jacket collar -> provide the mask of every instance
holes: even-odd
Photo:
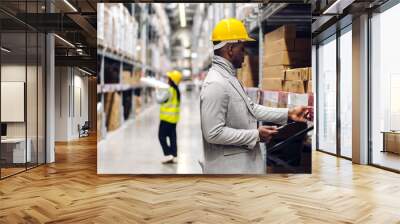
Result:
[[[237,79],[236,75],[236,71],[232,64],[229,61],[222,57],[218,56],[214,56],[213,58],[212,65],[212,69],[216,70],[220,74],[227,79],[229,83],[230,83],[243,99],[245,102],[248,109],[253,116],[255,116],[254,111],[253,113],[253,108],[251,105],[248,97],[244,90],[244,88]]]
[[[231,62],[230,62],[226,59],[220,56],[216,55],[213,56],[212,65],[214,67],[219,67],[221,69],[225,70],[228,74],[236,77],[236,70],[232,64]]]

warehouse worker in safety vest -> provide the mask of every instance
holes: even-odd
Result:
[[[182,78],[182,74],[178,71],[175,70],[167,73],[168,81],[170,87],[167,89],[158,89],[156,95],[157,102],[161,104],[160,109],[160,123],[158,136],[165,157],[162,163],[177,163],[177,144],[176,125],[179,120],[180,104],[180,92],[178,86]],[[169,140],[169,144],[167,144],[167,137]]]
[[[300,121],[304,122],[310,108],[306,107],[296,107],[292,109],[282,108],[271,108],[256,104],[250,100],[240,82],[236,76],[236,69],[240,68],[244,60],[244,42],[255,41],[249,37],[245,27],[241,21],[232,18],[222,20],[216,24],[212,34],[212,39],[214,47],[214,54],[211,67],[203,83],[200,98],[201,120],[204,148],[204,164],[202,164],[203,172],[207,174],[261,174],[266,172],[265,160],[263,160],[259,142],[268,142],[277,131],[276,126],[261,126],[257,128],[257,121],[266,121],[278,124],[285,124],[289,118],[295,121]]]

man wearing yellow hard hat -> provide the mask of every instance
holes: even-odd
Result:
[[[236,77],[236,69],[241,68],[244,58],[244,43],[255,40],[250,38],[243,23],[235,18],[221,20],[215,27],[212,34],[212,39],[214,47],[214,54],[211,67],[203,83],[200,99],[201,116],[201,120],[204,148],[204,157],[203,172],[207,174],[261,174],[266,172],[265,165],[259,144],[260,141],[269,141],[273,135],[277,133],[276,127],[268,126],[262,126],[257,128],[257,121],[266,121],[278,124],[285,124],[289,118],[295,121],[304,121],[309,109],[305,107],[297,107],[292,109],[280,108],[271,108],[256,104],[250,100],[240,82]]]
[[[165,158],[163,159],[162,163],[177,163],[177,143],[176,126],[179,120],[180,104],[180,92],[178,86],[182,78],[182,74],[178,71],[175,70],[167,73],[169,88],[163,91],[158,91],[156,96],[157,102],[161,104],[160,109],[160,122],[159,131],[158,135],[160,143],[162,147]],[[169,140],[169,144],[167,144],[167,137]]]

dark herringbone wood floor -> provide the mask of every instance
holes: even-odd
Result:
[[[96,138],[87,138],[81,141],[57,145],[57,163],[40,167],[7,179],[0,181],[0,223],[211,223],[386,223],[400,223],[400,175],[367,166],[352,165],[349,161],[340,159],[317,152],[313,153],[313,175],[230,176],[156,176],[96,176]]]

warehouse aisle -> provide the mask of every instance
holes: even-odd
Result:
[[[181,118],[177,128],[178,142],[178,158],[179,160],[177,164],[160,164],[163,157],[162,150],[158,140],[159,112],[159,106],[155,104],[143,111],[138,115],[136,119],[126,122],[124,126],[114,132],[107,135],[106,139],[100,142],[98,149],[98,174],[173,174],[177,173],[182,174],[197,174],[202,172],[198,161],[203,159],[202,141],[200,125],[199,102],[199,96],[198,92],[186,92],[182,91]]]

